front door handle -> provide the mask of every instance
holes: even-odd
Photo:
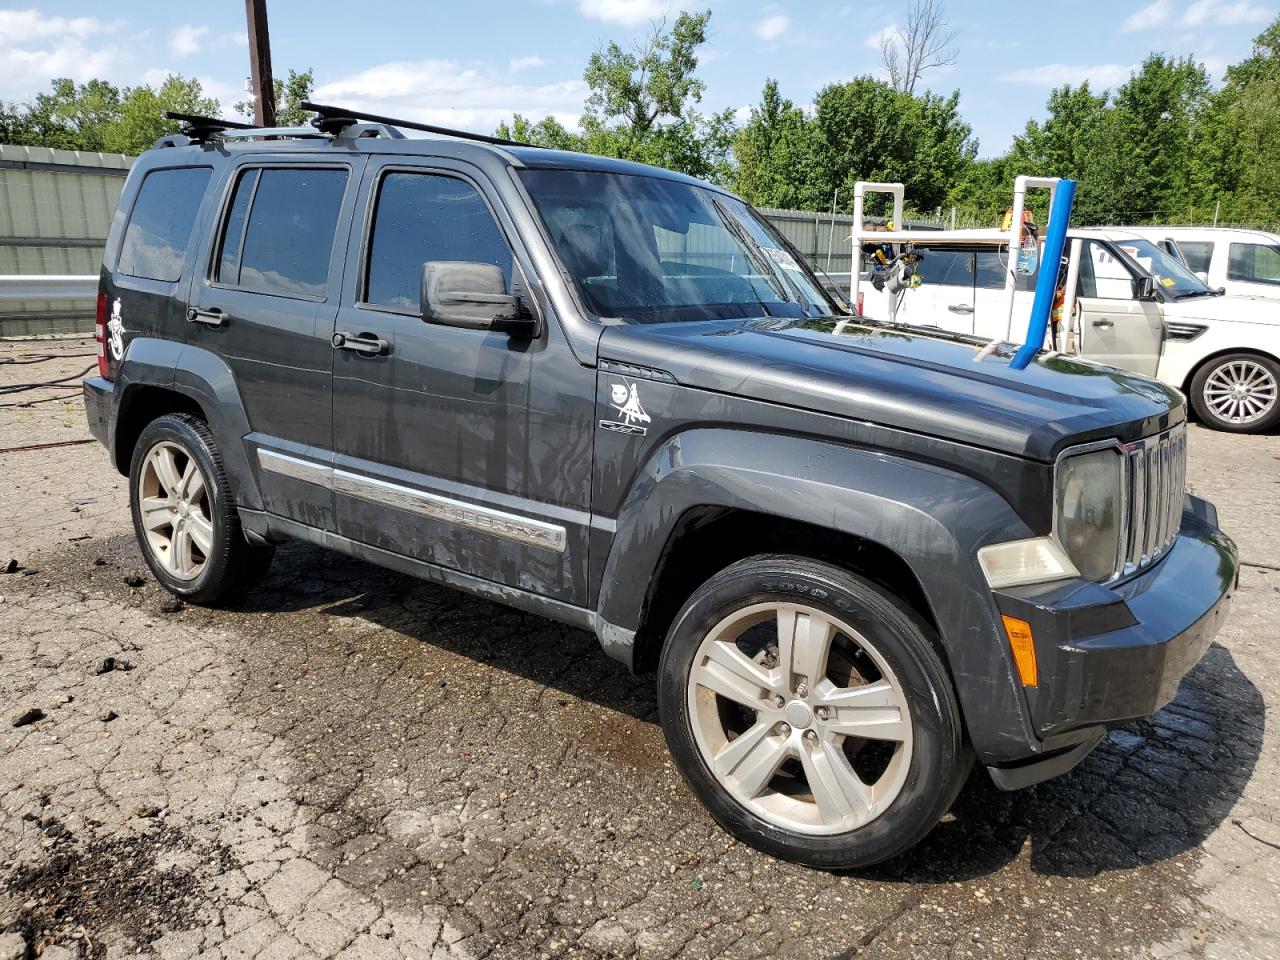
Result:
[[[1109,319],[1104,318],[1092,321],[1092,326],[1101,329],[1111,329],[1115,324]]]
[[[218,308],[207,309],[191,307],[186,311],[186,318],[188,322],[197,323],[215,327],[225,326],[229,318]]]
[[[947,309],[951,312],[961,314],[973,314],[974,308],[970,305],[961,303],[949,305]]]
[[[384,356],[390,354],[390,344],[387,340],[368,333],[354,334],[343,332],[335,332],[331,340],[333,348],[349,350],[368,356]]]

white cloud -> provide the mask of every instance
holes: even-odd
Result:
[[[1059,87],[1065,84],[1078,85],[1088,81],[1093,90],[1100,91],[1126,82],[1138,65],[1109,64],[1089,65],[1046,64],[1005,73],[998,77],[1002,82],[1047,87]]]
[[[881,49],[884,41],[894,38],[899,30],[898,24],[891,24],[884,27],[880,30],[868,36],[865,41],[866,47],[877,51]]]
[[[325,83],[314,91],[317,101],[337,102],[372,112],[487,133],[516,112],[537,121],[550,114],[567,127],[576,128],[587,91],[584,81],[574,79],[539,85],[515,83],[490,65],[439,59],[387,63]]]
[[[787,32],[790,26],[790,19],[787,15],[777,14],[765,18],[759,22],[755,28],[756,35],[767,42],[777,39]]]
[[[528,56],[511,59],[508,68],[510,72],[514,73],[529,69],[539,68],[546,65],[546,61],[539,56],[535,55]]]
[[[169,45],[172,52],[180,56],[189,56],[199,51],[201,38],[208,33],[209,28],[205,26],[198,26],[187,24],[174,29],[169,37]]]
[[[1173,17],[1173,9],[1172,0],[1157,0],[1141,8],[1123,21],[1120,28],[1122,32],[1137,32],[1152,29],[1168,22]]]
[[[89,16],[70,18],[55,16],[46,16],[36,9],[19,10],[5,9],[0,11],[0,47],[6,48],[13,44],[51,38],[84,40],[88,37],[115,30],[119,23],[103,21]]]
[[[670,14],[692,6],[696,0],[579,0],[579,10],[583,16],[625,26],[637,26],[661,19]]]
[[[89,41],[96,41],[118,29],[120,23],[96,18],[47,16],[34,9],[21,10],[0,10],[0,100],[26,100],[39,90],[45,89],[52,78],[65,76],[80,83],[96,77],[119,75],[120,66],[130,58],[127,52],[113,45],[91,45]]]
[[[1272,18],[1273,14],[1269,9],[1243,0],[1236,2],[1222,2],[1222,0],[1195,0],[1183,14],[1182,21],[1186,26],[1227,26],[1264,23]]]

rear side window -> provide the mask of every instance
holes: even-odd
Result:
[[[297,298],[322,299],[325,295],[334,236],[348,177],[346,169],[266,168],[245,170],[240,175],[224,222],[214,280],[251,292]]]
[[[916,267],[916,273],[920,276],[923,283],[938,285],[972,287],[974,282],[973,271],[973,252],[959,251],[941,248],[924,248],[917,251],[923,255]]]
[[[1208,273],[1213,250],[1212,242],[1194,241],[1186,241],[1178,240],[1177,245],[1189,269],[1195,273]]]
[[[512,254],[487,205],[472,184],[454,177],[406,172],[390,172],[381,181],[369,247],[367,278],[364,302],[396,310],[417,312],[420,301],[420,288],[423,264],[430,261],[472,261],[492,264],[501,268],[509,291],[511,287]]]
[[[146,175],[133,206],[121,249],[117,269],[128,276],[171,282],[179,279],[193,226],[212,172],[210,166],[154,170]]]
[[[1228,267],[1228,278],[1233,280],[1280,285],[1280,246],[1272,246],[1260,244],[1231,243]]]

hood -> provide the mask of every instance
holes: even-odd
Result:
[[[1181,321],[1223,321],[1280,326],[1280,300],[1253,296],[1222,295],[1199,297],[1178,301],[1165,302],[1161,309],[1167,319]]]
[[[1060,356],[1039,356],[1022,372],[1008,368],[1016,348],[1006,344],[982,361],[975,360],[983,340],[921,328],[872,323],[857,318],[767,319],[611,326],[600,340],[600,357],[664,370],[686,386],[865,421],[1049,462],[1065,445],[1112,437],[1127,441],[1156,432],[1185,419],[1182,394],[1151,379],[1092,362]]]

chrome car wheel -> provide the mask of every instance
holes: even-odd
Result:
[[[1221,420],[1234,424],[1249,424],[1266,417],[1274,408],[1280,395],[1275,375],[1263,363],[1243,358],[1232,358],[1209,373],[1203,384],[1203,398],[1206,406]]]
[[[903,687],[884,657],[857,630],[811,605],[771,602],[744,607],[720,621],[704,638],[694,658],[687,685],[688,710],[693,736],[703,760],[723,789],[760,818],[782,829],[813,835],[831,835],[855,830],[883,814],[902,791],[912,757],[912,723]]]
[[[179,444],[163,440],[149,449],[143,462],[138,492],[139,513],[147,547],[166,572],[179,580],[193,580],[201,574],[213,550],[214,530],[206,480],[192,455]]]

